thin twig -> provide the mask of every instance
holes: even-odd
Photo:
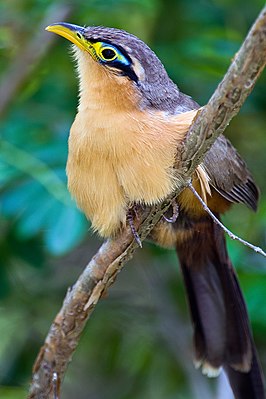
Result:
[[[202,206],[205,211],[209,214],[216,224],[218,224],[225,232],[231,239],[236,240],[240,242],[244,245],[250,248],[257,253],[258,253],[266,257],[266,253],[259,247],[252,244],[237,236],[233,233],[225,226],[223,224],[213,213],[209,208],[205,202],[203,200],[190,182],[188,185],[189,188],[197,199],[198,199]]]

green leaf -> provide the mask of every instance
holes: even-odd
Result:
[[[88,229],[89,225],[84,216],[74,207],[69,207],[63,206],[58,202],[53,204],[53,206],[50,210],[48,219],[47,224],[47,229],[45,233],[45,242],[49,251],[55,255],[61,255],[69,251],[77,245],[81,240],[85,234]]]

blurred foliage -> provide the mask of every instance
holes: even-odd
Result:
[[[14,77],[13,71],[20,59],[27,60],[19,71],[21,82],[5,104],[0,124],[0,206],[1,214],[0,237],[0,397],[15,399],[25,397],[34,359],[69,285],[73,284],[83,267],[99,246],[99,240],[88,232],[89,224],[77,209],[67,192],[65,171],[68,132],[75,114],[77,99],[77,84],[67,42],[54,36],[44,55],[29,63],[25,54],[45,22],[52,23],[59,8],[67,7],[64,2],[48,0],[11,0],[0,3],[0,76],[3,84],[11,85]],[[173,253],[146,244],[132,263],[123,271],[108,297],[100,303],[90,322],[67,374],[62,397],[135,399],[140,398],[208,398],[217,387],[192,368],[191,328],[176,260]],[[202,104],[206,102],[221,78],[263,4],[260,0],[251,2],[211,0],[94,0],[86,1],[76,0],[72,5],[68,21],[82,25],[104,25],[122,28],[138,35],[155,50],[180,88]],[[266,150],[265,138],[266,78],[264,74],[240,113],[227,130],[227,134],[247,161],[261,189],[262,196],[259,210],[256,215],[237,205],[224,219],[228,227],[241,236],[265,248],[266,202],[265,154]],[[237,269],[246,299],[262,364],[266,369],[266,288],[266,269],[264,259],[237,243],[228,240],[230,254]],[[38,47],[45,46],[41,40]]]

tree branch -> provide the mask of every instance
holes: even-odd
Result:
[[[72,356],[78,344],[80,336],[88,319],[102,295],[113,282],[124,265],[132,258],[134,251],[138,248],[138,244],[133,240],[131,231],[128,227],[115,241],[109,240],[103,244],[96,255],[90,261],[74,286],[69,289],[61,309],[51,327],[44,344],[40,351],[34,366],[32,381],[28,398],[33,399],[46,399],[52,396],[53,385],[52,381],[54,373],[57,373],[59,387]],[[143,211],[136,223],[140,237],[143,241],[168,208],[171,200],[179,194],[188,184],[195,170],[214,141],[225,129],[234,115],[238,112],[266,64],[266,7],[264,7],[234,59],[228,71],[211,98],[207,105],[200,109],[190,129],[183,146],[182,155],[182,163],[179,167],[180,173],[180,178],[176,192],[173,196],[163,203]]]

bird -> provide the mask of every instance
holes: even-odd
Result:
[[[135,206],[147,207],[162,202],[173,192],[180,177],[178,173],[182,144],[200,107],[191,97],[181,92],[177,85],[171,80],[159,58],[145,43],[134,35],[119,29],[100,26],[84,27],[64,22],[50,24],[46,29],[71,41],[79,79],[79,101],[78,110],[70,131],[68,146],[67,174],[69,191],[80,208],[91,222],[92,228],[102,237],[115,238],[129,222],[129,214]],[[223,231],[206,212],[190,190],[186,187],[177,198],[176,202],[150,233],[150,239],[162,247],[175,248],[179,259],[188,298],[188,302],[194,331],[195,365],[201,368],[203,373],[211,377],[217,376],[221,369],[225,371],[236,399],[265,399],[263,375],[254,342],[244,298],[235,272],[228,254]],[[218,219],[235,203],[243,204],[256,211],[260,192],[244,161],[226,137],[221,134],[210,149],[192,177],[192,185]]]

